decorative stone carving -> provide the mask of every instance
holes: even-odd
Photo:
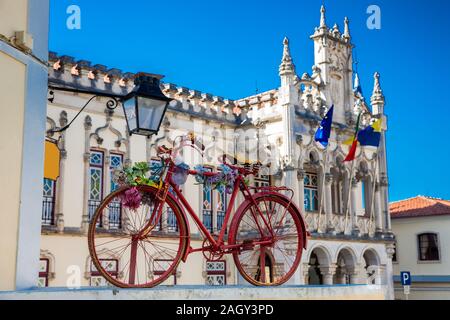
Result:
[[[326,173],[325,176],[325,183],[328,185],[332,184],[332,183],[334,179],[334,175],[330,173]]]
[[[305,177],[306,171],[302,169],[298,169],[297,172],[297,176],[298,180],[299,180],[303,181]]]
[[[396,247],[394,243],[390,243],[386,245],[386,252],[389,259],[392,260],[393,257],[395,253],[395,249]]]
[[[92,120],[90,116],[89,115],[85,117],[84,125],[85,129],[86,130],[90,130],[92,127]]]
[[[113,134],[117,136],[117,140],[115,141],[115,145],[118,149],[119,148],[121,147],[122,143],[128,143],[127,139],[124,139],[121,132],[115,128],[114,128],[112,124],[114,111],[109,109],[110,108],[106,108],[104,112],[106,116],[106,124],[103,126],[96,129],[95,132],[90,135],[90,138],[94,138],[100,146],[101,145],[102,145],[104,140],[100,135],[100,133],[106,130],[110,130]]]
[[[49,127],[46,133],[47,137],[49,137],[50,138],[54,136],[54,132],[53,132],[56,128],[56,122],[54,120],[47,116],[46,120]]]
[[[300,146],[301,147],[303,143],[303,136],[300,134],[296,134],[296,144]]]

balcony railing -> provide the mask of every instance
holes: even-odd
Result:
[[[121,216],[122,208],[120,200],[116,201],[112,201],[109,205],[108,207],[109,215],[109,228],[112,229],[116,230],[121,228]]]
[[[203,223],[206,228],[212,233],[213,231],[212,214],[212,212],[208,210],[203,210]]]
[[[54,219],[55,199],[52,197],[44,197],[43,199],[42,214],[42,225],[50,226],[54,224]]]
[[[89,220],[90,222],[93,216],[94,216],[95,212],[99,205],[100,205],[101,201],[93,200],[89,200],[88,203],[88,214]],[[99,219],[99,221],[96,225],[100,227],[102,225],[101,220],[103,219]]]
[[[221,229],[223,225],[225,216],[225,212],[217,212],[217,229],[220,230],[221,230]],[[227,233],[227,230],[224,232]]]
[[[173,211],[169,209],[167,212],[168,215],[167,220],[167,228],[169,232],[177,232],[178,230],[178,226],[177,222],[176,217]]]
[[[320,222],[319,219],[319,214],[316,212],[307,212],[305,215],[305,219],[307,227],[310,232],[317,232],[318,229],[323,233],[325,233],[329,224],[327,220],[328,219],[327,214],[323,213],[320,215]],[[352,219],[350,215],[345,220],[345,215],[337,214],[331,215],[331,220],[330,224],[333,228],[335,233],[350,233],[352,230]],[[357,216],[356,224],[361,235],[366,236],[373,237],[375,233],[375,220],[370,221],[370,218],[365,216]]]

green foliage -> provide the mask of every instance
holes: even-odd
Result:
[[[146,177],[148,176],[147,175],[150,170],[148,163],[144,162],[137,162],[139,163],[135,163],[132,167],[128,167],[124,168],[124,172],[126,176],[127,184],[132,185],[130,186],[145,185],[151,185],[153,181]]]

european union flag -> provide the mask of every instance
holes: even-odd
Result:
[[[328,145],[328,141],[330,137],[331,132],[331,128],[333,120],[334,104],[323,119],[315,135],[315,141],[320,143],[320,144],[326,148]]]

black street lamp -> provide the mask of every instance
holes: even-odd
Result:
[[[135,79],[135,88],[127,95],[123,99],[122,103],[130,135],[135,134],[147,136],[157,134],[167,109],[169,103],[171,99],[166,97],[162,92],[160,88],[160,81],[161,77],[149,74],[139,73]]]
[[[108,109],[113,110],[117,108],[120,103],[122,103],[128,129],[130,135],[134,134],[146,136],[148,137],[158,133],[159,129],[168,107],[170,101],[172,100],[164,95],[160,88],[160,80],[163,76],[143,73],[138,73],[135,78],[135,88],[127,95],[119,97],[101,93],[91,97],[69,124],[60,129],[52,130],[53,133],[58,133],[66,131],[76,119],[84,110],[95,97],[106,97],[110,98],[106,105]],[[90,92],[74,89],[54,87],[52,89],[59,90],[83,93],[88,93]],[[54,98],[54,94],[51,90],[49,101],[53,102]]]

